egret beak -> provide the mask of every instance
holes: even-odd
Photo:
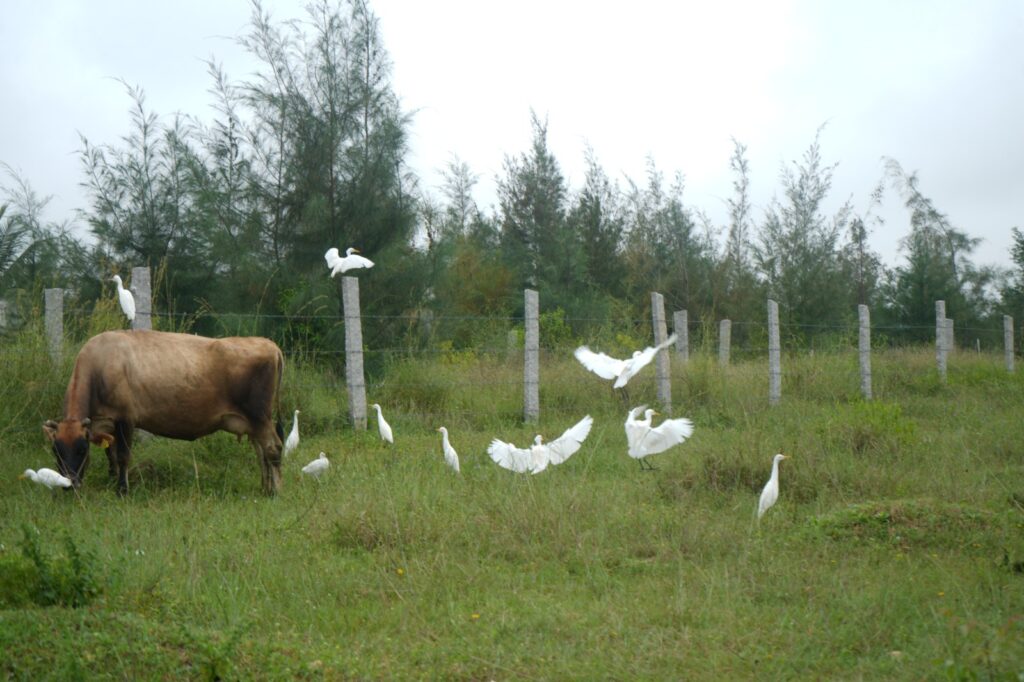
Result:
[[[20,480],[23,480],[27,478],[27,477],[24,473],[18,476],[19,481]]]
[[[352,247],[354,248],[352,249],[354,253],[361,253],[361,251],[357,248]]]

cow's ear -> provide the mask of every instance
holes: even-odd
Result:
[[[53,420],[47,420],[43,425],[43,429],[44,433],[51,441],[55,440],[57,434],[58,426],[57,422]]]
[[[99,445],[105,449],[109,448],[114,442],[114,437],[109,434],[98,434],[90,440],[95,444]]]

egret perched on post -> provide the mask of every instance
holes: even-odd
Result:
[[[337,273],[345,273],[347,270],[361,268],[371,268],[375,265],[372,261],[358,254],[359,250],[351,247],[346,250],[346,255],[344,258],[340,257],[338,249],[332,247],[325,254],[326,266],[331,269],[331,275],[332,279]]]
[[[519,448],[512,444],[494,438],[488,449],[488,454],[498,465],[517,473],[529,472],[535,475],[545,470],[549,464],[559,464],[565,461],[580,448],[590,431],[593,424],[593,418],[589,414],[565,431],[560,437],[544,445],[541,434],[536,435],[533,446],[526,448]]]
[[[574,356],[585,368],[604,379],[614,379],[613,388],[621,388],[644,367],[652,361],[658,352],[674,343],[677,337],[674,333],[662,343],[652,347],[648,347],[641,351],[634,351],[631,358],[627,360],[620,360],[603,353],[595,353],[586,346],[581,346],[574,351]]]
[[[296,409],[293,415],[293,426],[286,440],[285,440],[282,453],[285,458],[298,448],[300,438],[299,434],[298,417],[300,410]]]
[[[122,285],[122,281],[119,275],[114,275],[111,280],[116,282],[119,302],[122,310],[130,322],[134,320],[136,312],[135,303],[132,293]]]
[[[659,453],[685,441],[693,432],[693,423],[687,418],[666,419],[660,426],[652,427],[652,418],[657,412],[644,406],[640,406],[629,411],[625,423],[625,430],[629,447],[628,454],[639,461],[641,469],[655,469],[645,458],[650,455]],[[644,419],[636,419],[642,410],[645,415]]]
[[[757,516],[759,520],[765,512],[775,504],[778,498],[779,492],[779,465],[782,460],[788,457],[780,453],[774,456],[770,478],[764,487],[759,500]]]
[[[324,452],[320,452],[318,457],[306,465],[302,467],[301,471],[306,474],[318,478],[327,471],[330,465],[329,460]]]
[[[380,405],[375,403],[370,406],[375,408],[377,416],[378,426],[380,437],[385,441],[391,444],[394,444],[393,433],[390,426],[383,416]]]
[[[460,467],[458,455],[456,451],[450,443],[449,439],[449,435],[446,427],[442,426],[436,430],[442,434],[442,447],[446,464],[456,471],[456,473],[460,473]]]
[[[27,479],[51,489],[58,488],[71,488],[73,484],[70,479],[51,469],[47,468],[42,468],[37,471],[31,469],[27,469],[19,477],[19,479]]]

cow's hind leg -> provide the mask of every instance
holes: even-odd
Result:
[[[277,434],[272,423],[268,422],[249,437],[253,445],[260,463],[262,476],[262,483],[264,492],[269,495],[274,495],[280,491],[282,481],[280,464],[281,460],[282,441]]]

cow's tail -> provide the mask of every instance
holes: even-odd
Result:
[[[283,352],[278,347],[277,368],[277,384],[275,390],[275,404],[274,408],[276,413],[275,428],[277,434],[282,443],[285,439],[284,429],[282,424],[281,399],[281,386],[283,378],[284,362]]]

